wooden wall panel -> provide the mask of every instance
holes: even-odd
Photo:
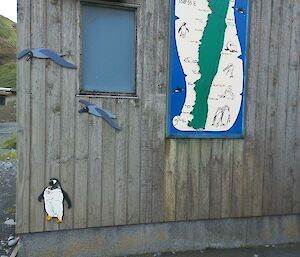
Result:
[[[199,174],[198,183],[191,179],[184,180],[184,185],[192,192],[199,192],[198,197],[200,203],[198,207],[200,211],[198,218],[216,218],[257,216],[266,215],[277,215],[291,213],[299,213],[299,202],[295,196],[300,189],[298,172],[299,168],[299,131],[297,125],[299,114],[299,65],[300,51],[294,47],[299,40],[299,17],[299,1],[283,1],[279,0],[265,1],[251,1],[251,15],[249,31],[248,71],[246,105],[246,134],[242,140],[199,140],[202,147],[197,150],[190,148],[187,153],[176,152],[176,156],[167,156],[175,153],[167,150],[166,173],[166,185],[180,185],[185,177],[190,171],[190,167],[194,167],[194,156],[198,156],[201,164],[198,170]],[[187,198],[183,189],[179,196],[171,208],[176,210],[174,216],[184,217],[190,211],[191,207],[187,208],[186,212],[182,213],[183,200],[195,202],[191,193]],[[177,149],[184,148],[187,140],[182,140],[169,139],[167,145]],[[172,159],[179,160],[176,167],[171,168],[170,164]],[[193,156],[188,163],[183,165],[186,155]],[[170,196],[170,187],[165,187],[165,194]],[[190,140],[190,145],[194,142]]]
[[[188,157],[188,174],[187,183],[191,185],[193,185],[188,189],[187,200],[187,217],[192,220],[194,219],[198,219],[199,217],[199,201],[200,189],[199,185],[200,167],[200,159],[198,155],[199,155],[201,144],[200,145],[201,140],[193,140],[189,142],[189,147],[188,152],[190,153]]]
[[[263,201],[263,214],[271,213],[273,207],[274,201],[272,201],[273,184],[272,181],[273,177],[274,161],[274,154],[273,150],[276,145],[274,138],[275,134],[275,123],[276,105],[278,82],[278,53],[280,45],[279,39],[279,35],[280,19],[273,19],[271,25],[271,31],[269,39],[270,56],[268,57],[269,61],[268,78],[268,93],[266,101],[267,106],[266,127],[265,145],[264,176]],[[281,1],[273,1],[272,8],[272,16],[275,17],[280,17],[281,11]]]
[[[300,200],[299,196],[300,180],[300,174],[299,170],[300,164],[300,132],[300,106],[299,102],[300,96],[300,59],[299,55],[300,33],[300,21],[299,17],[300,13],[300,5],[295,3],[293,7],[292,33],[291,44],[290,56],[289,69],[290,74],[289,81],[289,85],[291,85],[294,93],[287,95],[292,96],[290,107],[287,109],[288,113],[288,118],[290,117],[289,115],[294,115],[294,118],[290,118],[294,120],[294,134],[291,134],[291,139],[287,141],[292,145],[294,154],[294,161],[288,161],[288,170],[290,170],[293,178],[293,202],[292,206],[294,213],[300,213]],[[291,152],[289,150],[289,156],[291,156]],[[289,114],[290,110],[293,114]],[[288,135],[289,131],[285,134]]]
[[[19,171],[17,183],[17,232],[26,232],[146,223],[217,218],[240,217],[293,213],[300,213],[299,189],[300,141],[300,96],[299,57],[300,3],[296,0],[287,1],[277,0],[251,0],[251,15],[249,31],[248,71],[246,94],[246,133],[244,139],[165,139],[166,98],[168,74],[168,57],[169,1],[159,0],[126,0],[126,4],[137,4],[137,98],[129,99],[85,96],[86,99],[116,114],[123,131],[117,132],[100,119],[84,113],[79,114],[78,92],[81,72],[80,0],[29,1],[19,0],[18,50],[30,47],[48,47],[64,54],[66,59],[78,65],[78,70],[63,69],[50,61],[34,60],[27,62],[23,59],[18,62],[18,137]],[[64,224],[46,223],[42,204],[37,201],[37,196],[47,184],[50,177],[58,177],[73,201],[73,209],[66,209]]]
[[[127,193],[128,173],[128,136],[130,124],[129,126],[128,121],[128,110],[129,112],[128,106],[129,104],[127,99],[120,99],[116,101],[116,109],[115,113],[117,114],[119,124],[122,128],[121,132],[116,133],[116,137],[115,156],[114,162],[116,163],[115,170],[115,191],[114,200],[115,198],[114,207],[114,212],[115,220],[114,225],[126,224],[127,220],[127,201],[128,197]],[[135,149],[134,152],[138,152]]]
[[[251,199],[253,172],[255,168],[255,153],[256,149],[255,142],[255,133],[256,129],[255,124],[256,117],[257,97],[258,96],[256,88],[258,76],[257,76],[259,69],[259,58],[260,48],[258,47],[260,43],[260,37],[259,37],[261,25],[260,21],[262,13],[261,12],[262,1],[253,1],[251,5],[251,10],[249,32],[249,38],[251,42],[248,45],[248,71],[252,71],[247,73],[246,98],[247,96],[245,122],[247,138],[241,142],[233,142],[238,145],[236,149],[242,149],[238,151],[246,152],[242,155],[243,161],[243,168],[240,172],[241,167],[234,166],[233,174],[235,172],[240,179],[240,192],[235,191],[241,200],[240,204],[238,205],[236,209],[232,209],[235,215],[249,215],[251,211],[252,200]],[[233,183],[237,185],[239,184],[238,179],[233,179]],[[232,178],[236,178],[234,174]]]
[[[45,115],[45,135],[46,139],[45,144],[46,151],[45,160],[45,183],[48,183],[50,178],[55,178],[59,179],[60,174],[60,162],[59,164],[60,156],[59,157],[60,149],[60,126],[61,122],[60,118],[61,110],[61,86],[60,84],[61,70],[58,65],[53,65],[49,59],[46,63],[46,82],[45,86],[46,96],[45,102],[46,106]],[[49,30],[46,30],[46,47],[57,51],[61,51],[61,25],[60,21],[61,15],[61,1],[49,1],[47,3],[46,24],[53,24],[53,29]],[[44,218],[45,226],[45,230],[58,230],[58,224],[52,222],[48,222]]]
[[[30,131],[31,117],[31,77],[30,75],[31,65],[27,63],[24,58],[17,63],[17,94],[18,98],[17,105],[17,118],[18,126],[17,137],[18,167],[18,174],[16,184],[16,231],[27,232],[30,230],[29,218],[30,220],[30,175],[31,171],[30,162],[30,147],[31,135]],[[17,34],[18,32],[17,51],[19,51],[30,46],[31,46],[31,1],[18,1],[18,11]]]
[[[140,110],[135,107],[139,104],[134,100],[130,100],[128,110],[128,122],[133,125],[129,127],[128,136],[128,149],[127,147],[128,155],[128,164],[127,187],[127,211],[126,215],[127,219],[127,224],[135,224],[139,223],[140,197],[139,195],[140,191],[140,183],[141,161],[140,154],[136,154],[140,151],[141,140],[140,139],[141,126],[140,128],[141,113]]]
[[[30,231],[35,232],[44,231],[44,216],[40,215],[45,210],[41,203],[37,202],[37,198],[44,188],[45,162],[46,151],[45,144],[46,138],[45,131],[46,91],[46,83],[45,79],[46,69],[45,62],[41,63],[36,59],[31,59],[31,122],[30,126],[31,132],[30,160],[31,170],[30,181],[31,179],[30,192]],[[46,18],[45,14],[47,9],[46,2],[34,0],[31,3],[31,31],[32,35],[31,42],[32,47],[38,47],[46,44],[46,37],[45,33],[46,27]]]
[[[151,155],[151,140],[147,140],[153,132],[153,122],[152,107],[154,104],[153,85],[155,77],[154,68],[155,70],[155,46],[151,43],[155,36],[154,26],[156,26],[154,14],[156,8],[154,0],[144,5],[141,24],[144,24],[142,32],[143,52],[143,66],[149,68],[142,71],[143,80],[141,106],[142,104],[141,130],[141,159],[140,190],[140,223],[147,223],[151,222],[152,208],[152,159],[150,159]]]
[[[221,187],[221,212],[220,217],[226,217],[230,216],[231,212],[231,203],[232,185],[233,173],[232,175],[233,167],[233,145],[235,140],[233,139],[223,140],[223,150],[222,148],[224,162],[221,169],[222,170],[221,175],[222,186]]]
[[[199,198],[199,218],[206,219],[210,218],[209,217],[210,207],[210,172],[207,168],[210,162],[211,158],[211,140],[200,140],[201,144],[200,151],[198,154],[198,158],[200,159],[199,176],[199,197],[200,195],[202,196],[197,198]]]
[[[88,137],[87,143],[88,147],[88,165],[87,170],[81,170],[80,173],[87,173],[88,180],[87,189],[87,213],[88,227],[92,227],[96,226],[101,223],[101,219],[102,215],[101,211],[102,185],[102,167],[103,159],[102,150],[103,146],[102,133],[103,129],[101,120],[95,116],[90,116],[85,113],[79,116],[85,116],[88,120],[87,122],[88,126],[85,123],[85,127],[88,127]],[[101,107],[102,105],[100,99],[93,99],[92,103],[96,104]],[[76,138],[81,138],[79,130],[76,135]],[[80,184],[78,190],[81,191]]]
[[[102,225],[104,226],[113,225],[115,221],[114,212],[115,202],[114,204],[115,197],[114,199],[115,185],[115,169],[118,164],[114,162],[115,156],[116,132],[110,128],[108,124],[103,123],[102,128],[103,126],[102,139],[102,180],[103,178],[102,185]],[[115,113],[115,102],[108,102],[106,98],[103,102],[103,108],[109,110],[113,113]]]

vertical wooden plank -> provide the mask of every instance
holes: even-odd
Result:
[[[187,211],[187,215],[188,219],[197,219],[199,216],[199,198],[202,197],[199,192],[199,181],[200,163],[201,141],[196,139],[191,139],[189,143],[188,156],[188,197],[187,204],[188,206]]]
[[[181,140],[177,140],[176,157],[177,162],[176,163],[176,221],[180,221],[188,219],[187,218],[187,204],[188,198],[187,200],[188,190],[187,186],[188,166],[188,152],[189,146],[188,141],[184,139],[179,139]]]
[[[285,173],[285,162],[284,158],[286,149],[286,140],[285,136],[286,126],[286,109],[287,93],[288,91],[286,86],[284,86],[288,81],[289,71],[288,69],[289,57],[291,34],[291,15],[290,11],[288,7],[291,3],[291,1],[281,1],[281,11],[280,22],[279,39],[280,45],[278,55],[279,59],[279,67],[278,84],[280,85],[277,89],[277,102],[275,126],[276,128],[275,132],[274,139],[276,146],[273,150],[274,152],[274,162],[273,175],[274,173],[272,184],[274,184],[272,201],[274,214],[283,214],[283,196],[284,182],[286,178]]]
[[[244,145],[239,147],[243,152],[243,168],[242,166],[243,174],[239,171],[237,177],[234,175],[232,180],[241,179],[243,181],[237,181],[235,184],[237,187],[240,182],[243,189],[243,199],[241,203],[240,212],[243,217],[251,216],[253,211],[252,206],[252,199],[254,179],[253,176],[254,170],[256,169],[255,138],[254,134],[255,132],[255,127],[250,124],[255,124],[255,107],[252,105],[251,109],[254,115],[250,114],[247,119],[247,123],[251,132],[247,133],[247,138],[243,144]],[[249,104],[252,102],[252,100],[249,100]],[[240,142],[237,143],[239,145],[242,143]],[[235,162],[235,155],[234,158],[233,162]],[[234,145],[237,144],[234,141]],[[232,174],[235,174],[234,170]],[[263,181],[260,182],[263,183]]]
[[[269,54],[268,85],[267,108],[266,127],[265,146],[264,174],[263,181],[264,179],[263,190],[263,214],[274,214],[273,209],[273,196],[272,194],[274,190],[273,180],[274,174],[273,175],[274,163],[274,153],[273,149],[276,147],[276,143],[274,139],[276,127],[275,126],[275,118],[277,109],[276,105],[278,82],[278,50],[280,45],[279,36],[279,27],[281,22],[279,18],[281,13],[281,1],[273,0],[272,9],[271,33],[270,37]]]
[[[49,178],[59,178],[60,138],[60,106],[61,100],[60,96],[61,92],[60,83],[61,67],[49,60],[47,60],[46,71],[46,108],[45,112],[46,132],[45,131],[46,139],[45,144],[46,148],[45,171],[45,186],[49,183]],[[47,48],[53,49],[55,51],[60,52],[60,33],[61,29],[60,24],[61,12],[60,6],[62,1],[58,0],[56,1],[51,1],[47,2],[47,24],[48,28],[45,32],[47,41]],[[45,220],[45,231],[58,230],[58,225],[54,222],[49,222]]]
[[[297,80],[297,76],[292,66],[291,67],[291,62],[296,62],[295,57],[292,55],[298,56],[298,62],[300,58],[300,51],[296,52],[297,51],[294,45],[295,44],[295,40],[294,36],[297,29],[294,25],[297,21],[294,10],[297,9],[296,5],[300,6],[300,3],[295,3],[295,1],[285,2],[284,14],[287,18],[285,29],[288,30],[289,40],[288,41],[290,44],[288,53],[286,52],[287,55],[289,55],[287,60],[287,82],[288,84],[286,90],[285,108],[286,116],[284,120],[285,124],[285,145],[284,166],[283,178],[285,178],[285,182],[283,186],[282,203],[282,213],[292,213],[293,209],[294,201],[293,203],[294,178],[295,172],[298,168],[294,167],[295,164],[295,146],[294,144],[296,136],[296,132],[297,108],[297,104],[299,100],[297,97],[297,91],[300,86],[295,83]]]
[[[169,26],[170,20],[169,16],[170,8],[170,1],[157,0],[156,6],[160,7],[155,9],[159,12],[156,13],[157,17],[156,22],[156,36],[157,40],[153,42],[155,42],[156,46],[155,51],[156,55],[155,58],[157,63],[155,69],[156,78],[155,93],[159,95],[165,96],[160,99],[162,104],[164,105],[164,109],[162,110],[161,117],[165,117],[166,112],[167,88],[167,84],[169,73],[168,69],[169,67],[169,40],[167,36],[169,32]],[[161,132],[165,135],[165,129]]]
[[[146,223],[151,222],[152,216],[152,165],[153,163],[151,146],[153,141],[151,140],[153,124],[154,101],[153,97],[154,97],[153,91],[155,87],[155,64],[154,55],[155,43],[156,41],[154,36],[156,23],[155,22],[156,17],[154,17],[155,1],[148,1],[143,4],[142,16],[143,36],[143,55],[144,59],[143,63],[144,67],[143,72],[142,94],[141,101],[142,114],[141,125],[141,173],[140,184],[141,188],[140,193],[140,223]]]
[[[164,218],[164,188],[163,190],[164,182],[164,161],[165,156],[164,152],[165,148],[165,108],[166,110],[165,102],[166,96],[162,94],[160,95],[156,95],[157,102],[155,105],[155,110],[152,115],[154,116],[153,120],[152,129],[152,157],[152,222],[162,222]]]
[[[213,218],[212,219],[221,217],[221,208],[222,176],[222,171],[223,173],[222,164],[223,163],[222,156],[222,147],[223,141],[218,139],[213,139],[212,142],[212,153],[209,167],[210,171],[210,201],[209,218]]]
[[[300,153],[300,132],[299,134],[300,128],[300,106],[298,103],[297,108],[297,121],[295,129],[299,132],[296,135],[294,146],[295,147],[294,152],[295,150],[295,158],[294,162],[295,167],[294,176],[293,195],[293,213],[299,214],[300,210],[300,201],[299,197],[300,179],[300,175],[298,167],[300,166],[300,157],[299,159]],[[300,94],[300,89],[298,86],[298,93],[297,94],[298,98],[298,102],[299,104]],[[298,79],[296,82],[298,81],[298,85],[300,84],[300,73],[298,70]],[[300,65],[298,65],[298,69],[299,71],[300,69]]]
[[[166,152],[165,177],[165,186],[164,184],[165,191],[164,195],[165,199],[164,204],[165,202],[165,221],[175,221],[176,217],[176,162],[177,156],[176,152],[177,152],[176,146],[177,146],[176,140],[172,139],[168,139],[166,142],[166,147],[165,154]]]
[[[242,206],[244,216],[251,215],[251,193],[252,177],[253,179],[252,173],[255,168],[255,125],[256,105],[256,101],[257,95],[256,93],[258,68],[259,64],[259,37],[257,36],[260,32],[261,3],[261,1],[251,1],[251,6],[250,10],[251,18],[250,16],[249,37],[248,62],[248,66],[246,90],[246,111],[245,122],[246,130],[245,128],[244,149],[244,172],[243,181],[242,181],[244,190],[243,207]]]
[[[129,101],[129,117],[128,121],[130,125],[129,127],[128,150],[128,185],[127,219],[127,223],[130,224],[139,223],[140,219],[140,206],[141,174],[141,138],[142,136],[141,131],[142,109],[141,102],[144,83],[143,79],[144,73],[144,36],[145,36],[143,32],[144,28],[143,24],[144,18],[144,9],[147,2],[141,1],[133,1],[139,4],[136,15],[137,28],[136,47],[137,54],[136,77],[136,92],[138,99]]]
[[[141,162],[140,193],[140,223],[147,223],[151,222],[152,198],[152,173],[151,175],[152,167],[152,160],[150,160],[151,156],[151,150],[149,139],[148,132],[144,126],[149,125],[147,126],[151,127],[150,123],[153,119],[149,117],[149,123],[144,120],[141,122],[145,124],[144,125],[142,129],[141,136]]]
[[[115,190],[114,211],[115,220],[114,224],[117,225],[126,224],[127,204],[127,187],[128,165],[128,140],[129,126],[133,125],[128,123],[128,99],[116,99],[116,112],[118,124],[122,127],[122,130],[116,132],[115,162]]]
[[[200,163],[199,184],[199,218],[204,219],[205,219],[209,218],[210,202],[210,171],[209,167],[211,158],[212,150],[211,152],[212,145],[212,141],[208,139],[204,139],[206,140],[201,140],[201,145],[199,159],[200,157]]]
[[[45,112],[46,108],[45,97],[45,60],[37,59],[31,59],[32,67],[31,72],[32,82],[31,121],[31,133],[32,137],[31,144],[31,170],[30,205],[30,231],[33,232],[44,231],[44,219],[45,217],[43,204],[38,202],[37,198],[43,190],[45,186],[44,182],[45,168]],[[32,10],[31,35],[35,35],[32,38],[32,47],[40,47],[46,44],[46,33],[45,35],[46,27],[46,5],[44,1],[32,0]]]
[[[128,166],[127,189],[127,224],[135,224],[139,223],[139,213],[140,199],[139,195],[140,189],[140,175],[141,167],[140,144],[141,139],[140,136],[140,124],[141,114],[139,106],[138,100],[130,100],[128,106],[128,110],[129,116],[127,121],[129,125],[128,140]]]
[[[89,141],[88,145],[89,151],[88,174],[88,210],[88,227],[95,227],[101,225],[101,202],[102,186],[101,188],[102,180],[102,128],[104,121],[102,118],[97,117],[93,115],[89,115],[89,120],[88,124],[89,130]],[[90,101],[101,108],[102,104],[102,100],[98,98]]]
[[[102,182],[102,225],[105,226],[114,225],[114,203],[115,195],[114,197],[115,191],[115,165],[120,165],[115,162],[116,133],[116,130],[112,129],[110,125],[103,121],[102,122]],[[105,99],[105,102],[103,99],[103,108],[115,114],[116,108],[115,103],[110,99]]]
[[[233,146],[234,140],[230,139],[226,139],[228,140],[223,140],[223,161],[221,169],[222,182],[221,195],[221,216],[222,218],[226,217],[230,217],[230,213],[231,211],[230,207],[231,203],[232,185],[232,173],[233,163],[232,165],[233,159]]]
[[[293,213],[300,213],[300,200],[299,196],[300,192],[299,193],[300,187],[300,174],[299,170],[300,164],[300,103],[299,105],[300,99],[300,62],[299,58],[300,54],[300,50],[299,46],[300,42],[300,4],[296,0],[293,12],[293,16],[294,18],[292,28],[291,48],[290,57],[290,81],[293,85],[297,85],[296,106],[295,110],[296,114],[295,135],[293,146],[294,146],[294,166],[293,173],[294,177],[293,192]],[[293,109],[295,104],[293,101],[291,104]]]
[[[75,175],[74,188],[74,197],[73,201],[74,215],[74,229],[82,228],[87,228],[88,206],[89,201],[88,196],[88,166],[89,168],[88,161],[88,157],[87,142],[89,141],[87,128],[88,120],[87,115],[81,115],[82,118],[77,118],[76,123],[76,135],[81,127],[81,133],[76,141],[75,152],[76,155],[74,177]]]
[[[153,155],[152,159],[154,160],[152,170],[153,168],[152,185],[153,189],[152,198],[152,222],[162,222],[164,219],[165,206],[164,201],[164,190],[163,188],[164,184],[165,146],[165,133],[166,125],[165,127],[166,117],[166,100],[167,70],[166,70],[168,58],[168,38],[164,36],[169,23],[168,14],[170,1],[156,0],[156,6],[160,6],[160,8],[155,8],[155,16],[157,16],[156,23],[156,42],[155,40],[156,48],[156,57],[155,55],[156,64],[155,71],[156,77],[154,82],[156,87],[154,99],[156,103],[155,106],[153,128],[153,145]]]
[[[267,79],[269,50],[269,44],[268,44],[270,36],[271,20],[271,1],[262,1],[260,12],[260,20],[259,49],[260,49],[258,58],[259,62],[258,65],[258,69],[256,91],[256,96],[255,129],[255,166],[252,172],[251,177],[250,191],[250,199],[251,205],[249,210],[247,211],[249,215],[259,216],[262,212],[262,204],[263,172],[264,172],[263,168],[265,152],[265,136],[266,118],[266,114],[267,84]]]
[[[31,64],[24,59],[17,62],[17,95],[18,99],[17,104],[17,123],[18,131],[17,131],[18,172],[16,186],[17,193],[16,202],[16,233],[25,233],[29,232],[30,210],[30,154],[31,156],[30,150],[31,132],[30,128],[31,124],[31,110],[30,106],[31,96]],[[31,34],[31,1],[19,0],[18,3],[18,16],[17,29],[18,37],[17,52],[22,50],[31,46],[30,38]]]
[[[89,113],[83,113],[79,114],[79,110],[83,107],[78,102],[79,98],[75,98],[75,105],[76,108],[75,113],[75,162],[74,179],[74,200],[73,198],[74,225],[73,225],[75,229],[80,228],[85,228],[89,225],[87,223],[88,221],[88,178],[89,172],[88,168],[89,148]],[[77,8],[76,12],[77,20],[80,21],[80,4],[78,1],[76,7]],[[76,62],[79,67],[77,71],[80,75],[80,56],[77,52],[76,58]],[[80,40],[77,40],[77,49],[81,51],[81,44]],[[78,28],[79,24],[77,24],[77,38],[81,37],[80,36],[80,29]],[[77,80],[76,82],[78,90],[80,86],[80,82],[77,74]]]
[[[244,173],[243,166],[243,151],[244,145],[243,140],[235,140],[233,147],[233,175],[232,173],[233,179],[232,186],[231,207],[231,217],[242,217],[243,204],[244,196],[244,188],[243,190],[244,185],[243,180]]]
[[[75,119],[76,103],[75,98],[76,90],[77,74],[76,70],[62,68],[61,95],[61,167],[61,172],[60,172],[62,187],[69,195],[72,201],[74,198],[74,189],[75,149]],[[62,28],[61,41],[62,53],[68,53],[64,58],[73,63],[75,63],[77,51],[77,22],[76,1],[71,0],[62,1]],[[64,222],[59,226],[63,229],[69,229],[73,228],[73,209],[67,209],[65,205]]]
[[[84,228],[88,226],[88,197],[89,177],[88,179],[89,172],[88,168],[89,148],[89,115],[78,115],[79,110],[82,108],[78,103],[78,99],[77,97],[76,103],[75,128],[75,163],[74,196],[74,228]],[[80,21],[80,3],[81,2],[77,1],[76,11],[77,21]],[[80,38],[80,34],[81,32],[79,26],[80,22],[77,22],[77,38]],[[77,50],[81,49],[81,41],[77,39]],[[76,56],[76,62],[79,66],[80,62],[80,56],[78,53]],[[77,74],[77,90],[79,89],[80,85],[79,77]],[[80,74],[81,67],[78,68],[78,74]]]

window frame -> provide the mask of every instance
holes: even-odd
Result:
[[[140,57],[139,49],[140,33],[140,4],[114,2],[99,0],[80,0],[79,17],[79,29],[80,33],[79,40],[80,54],[79,77],[79,81],[77,97],[78,96],[111,98],[120,98],[137,99],[140,94],[140,86],[138,82],[138,75],[141,71],[137,64]],[[134,89],[135,89],[133,93],[121,92],[115,92],[93,91],[88,91],[83,89],[83,71],[82,67],[83,63],[83,42],[81,38],[83,29],[82,20],[83,19],[81,10],[83,5],[87,5],[91,6],[108,8],[121,9],[129,10],[134,12],[134,31],[135,35],[134,40],[135,49],[134,64]]]

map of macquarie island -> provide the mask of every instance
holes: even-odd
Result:
[[[247,0],[173,0],[171,27],[170,90],[169,95],[169,121],[168,132],[169,136],[188,137],[239,137],[243,135],[243,120],[246,59],[246,42],[248,5]]]

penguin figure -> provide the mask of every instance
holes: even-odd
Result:
[[[237,46],[232,42],[230,41],[226,43],[226,46],[225,51],[228,51],[232,53],[237,53]]]
[[[49,184],[40,195],[37,199],[41,202],[44,197],[45,210],[47,214],[47,221],[51,221],[54,217],[58,219],[57,224],[62,223],[63,219],[63,201],[66,200],[68,205],[68,209],[72,207],[70,199],[68,195],[61,187],[59,180],[55,178],[51,178],[49,182]]]
[[[226,104],[225,106],[218,108],[215,114],[212,125],[218,127],[219,125],[221,126],[225,126],[229,123],[231,118],[230,115],[230,111],[228,106]]]
[[[180,36],[180,37],[185,38],[187,34],[188,32],[189,34],[189,28],[188,30],[187,24],[185,21],[180,27],[178,30],[178,32]]]
[[[235,77],[233,75],[234,69],[234,65],[231,63],[230,63],[223,69],[223,73],[224,71],[226,76],[230,76],[230,78],[231,78]]]

